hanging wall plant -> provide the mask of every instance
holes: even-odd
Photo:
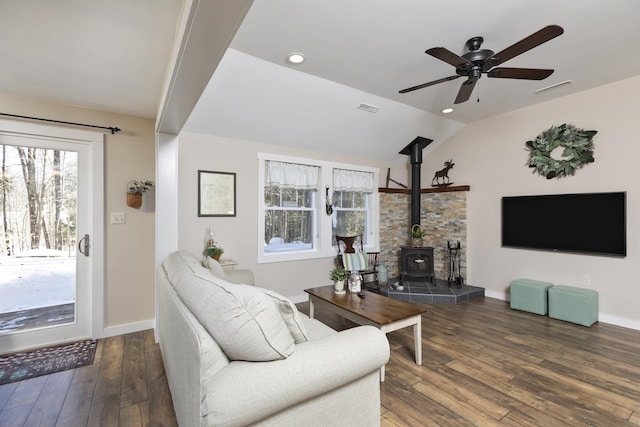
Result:
[[[142,194],[147,191],[150,187],[154,185],[153,181],[147,180],[143,181],[139,181],[130,181],[127,186],[127,205],[131,207],[140,208],[142,204]]]
[[[544,131],[533,140],[527,141],[526,146],[530,152],[528,166],[541,175],[549,179],[572,175],[580,168],[586,164],[594,162],[593,151],[593,137],[598,131],[581,129],[569,124],[563,124],[559,126],[554,126]]]

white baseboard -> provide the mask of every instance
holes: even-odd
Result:
[[[508,299],[506,293],[497,292],[493,291],[489,291],[485,290],[485,296],[488,297],[505,301],[509,300]]]
[[[598,321],[604,323],[610,324],[627,328],[636,330],[640,330],[640,322],[636,321],[609,315],[602,313],[598,313]],[[508,299],[505,293],[490,291],[489,292],[485,291],[485,296],[501,300],[507,301]]]
[[[605,323],[628,328],[636,330],[640,330],[640,322],[600,313],[599,316],[599,322]],[[503,292],[489,291],[485,291],[485,296],[499,300],[508,301],[507,294]],[[291,297],[290,300],[295,304],[308,301],[308,294],[304,293]]]
[[[640,330],[640,322],[609,315],[600,313],[598,321],[604,323],[611,324],[627,328],[636,330]]]
[[[97,338],[103,338],[131,333],[155,328],[155,319],[151,319],[143,321],[110,327],[105,328],[103,332],[103,336]]]

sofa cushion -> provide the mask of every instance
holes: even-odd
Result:
[[[204,261],[203,260],[203,265],[215,276],[224,280],[229,281],[229,279],[219,262],[214,259],[210,257],[206,257]]]
[[[309,318],[305,313],[300,313],[300,316],[310,341],[321,339],[339,332],[326,325],[314,318]]]
[[[166,273],[170,283],[174,286],[182,280],[195,274],[204,274],[208,271],[202,264],[202,262],[191,253],[187,251],[176,251],[167,256],[163,263],[163,267]]]
[[[230,360],[257,361],[268,361],[286,358],[292,354],[295,348],[294,341],[278,310],[269,297],[252,286],[230,284],[214,277],[209,280],[205,276],[194,275],[179,282],[174,286],[179,296],[217,342]]]
[[[270,298],[277,308],[296,344],[309,341],[309,336],[306,331],[302,320],[296,306],[289,300],[283,296],[273,291],[266,289],[257,287],[256,289],[261,291]]]

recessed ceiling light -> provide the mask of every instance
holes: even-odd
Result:
[[[454,111],[453,108],[449,107],[443,109],[440,111],[444,114],[448,114],[453,112]]]
[[[299,53],[292,53],[287,56],[287,62],[291,63],[292,64],[300,64],[305,61],[305,57],[303,54]]]

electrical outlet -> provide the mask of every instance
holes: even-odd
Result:
[[[126,216],[124,212],[112,212],[111,215],[111,224],[125,224],[126,222]]]
[[[582,285],[587,287],[591,285],[591,279],[589,275],[583,275],[582,278]]]

